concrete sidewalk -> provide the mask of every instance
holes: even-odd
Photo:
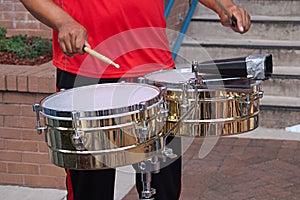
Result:
[[[185,151],[183,158],[183,181],[182,200],[203,199],[207,200],[224,199],[300,199],[300,130],[294,128],[293,132],[289,132],[283,129],[269,129],[260,127],[255,130],[242,134],[226,137],[220,137],[212,149],[203,158],[199,158],[199,151],[205,138],[195,138]],[[27,200],[66,200],[66,191],[62,190],[37,188],[27,188],[15,186],[0,186],[1,200],[14,200],[18,199]],[[134,187],[135,177],[131,166],[125,166],[117,169],[116,188],[115,200],[130,200],[137,199],[137,195]]]

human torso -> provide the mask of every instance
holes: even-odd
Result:
[[[80,75],[97,78],[109,78],[132,77],[141,76],[147,73],[161,69],[168,69],[173,68],[174,64],[170,50],[165,28],[166,24],[163,11],[164,7],[164,1],[160,0],[93,0],[85,1],[63,0],[54,0],[60,6],[87,29],[88,35],[88,41],[93,49],[113,60],[120,65],[119,69],[98,60],[86,54],[82,55],[75,55],[73,58],[65,56],[60,50],[57,40],[57,32],[54,30],[53,37],[54,57],[53,62],[58,68]]]

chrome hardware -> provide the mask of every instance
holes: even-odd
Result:
[[[251,106],[251,98],[250,94],[248,94],[245,96],[239,97],[239,100],[238,101],[240,105],[241,109],[240,112],[241,110],[241,116],[245,116],[249,114],[249,110]]]
[[[177,157],[177,155],[173,153],[173,149],[169,148],[165,146],[163,150],[160,152],[162,152],[161,156],[160,156],[164,163],[165,161],[166,163],[166,158],[170,158],[173,159]]]
[[[145,102],[141,102],[140,104],[141,120],[137,125],[137,127],[136,125],[137,131],[139,142],[145,142],[147,139],[148,131],[146,115],[146,104]]]
[[[42,109],[40,105],[40,104],[35,103],[34,105],[33,103],[33,110],[36,114],[37,127],[36,125],[37,132],[38,134],[42,134],[42,131],[47,129],[47,127],[43,126],[45,127],[41,126],[41,124],[39,114],[41,110],[42,112]]]
[[[188,89],[188,85],[187,83],[183,83],[182,88],[183,93],[182,94],[182,105],[180,107],[181,115],[182,115],[187,112],[188,108],[188,95],[187,97]]]
[[[145,83],[145,78],[143,77],[138,77],[137,79],[138,83]]]
[[[154,200],[153,195],[156,194],[156,190],[153,188],[151,188],[151,184],[152,176],[151,178],[152,173],[159,173],[160,164],[159,160],[157,156],[155,156],[151,158],[142,162],[138,163],[138,166],[141,171],[141,177],[143,185],[143,189],[141,192],[141,196],[140,200]]]
[[[79,134],[78,128],[77,126],[77,122],[79,117],[79,113],[75,111],[72,111],[72,119],[74,130],[74,135],[72,136],[72,140],[77,151],[78,150],[85,150],[84,144],[83,140]]]
[[[162,95],[163,101],[161,108],[160,115],[162,119],[162,121],[164,121],[165,122],[168,116],[167,98],[166,95],[167,97],[167,87],[161,86],[160,89]]]

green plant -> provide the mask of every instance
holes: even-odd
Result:
[[[5,39],[7,32],[8,31],[4,28],[1,28],[0,26],[0,39]]]
[[[4,28],[1,28],[0,26],[0,51],[2,51],[4,47],[4,42],[7,32],[8,31]]]
[[[42,55],[47,54],[51,54],[52,52],[52,44],[50,40],[39,37],[30,37],[27,35],[16,35],[9,38],[5,38],[5,36],[1,39],[0,44],[0,49],[1,51],[5,51],[11,53],[15,53],[18,59],[28,59],[36,58]],[[5,31],[1,29],[0,32],[0,39],[3,34],[7,35],[6,34],[6,29]]]

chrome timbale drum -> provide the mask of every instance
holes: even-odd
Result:
[[[128,83],[117,83],[113,84],[102,84],[80,87],[59,92],[45,98],[41,103],[41,113],[44,117],[46,139],[49,149],[51,160],[55,165],[65,168],[78,169],[101,169],[127,165],[139,162],[148,158],[161,149],[163,145],[163,136],[161,130],[163,127],[163,121],[161,111],[163,100],[160,89],[154,86],[144,84]]]
[[[167,95],[166,99],[167,105],[169,111],[165,131],[167,132],[178,123],[172,134],[182,136],[207,136],[211,135],[215,136],[237,134],[249,131],[258,127],[259,101],[262,94],[261,87],[261,81],[256,81],[247,79],[235,78],[220,78],[215,75],[203,74],[198,75],[203,81],[200,85],[194,86],[188,85],[186,91],[182,85],[190,80],[195,79],[195,74],[191,72],[191,69],[175,69],[173,70],[167,70],[159,71],[148,74],[144,77],[148,84],[159,85],[164,85],[167,89]],[[194,104],[194,108],[181,122],[181,118],[187,110],[182,107],[190,108]],[[180,124],[178,125],[179,120]]]

